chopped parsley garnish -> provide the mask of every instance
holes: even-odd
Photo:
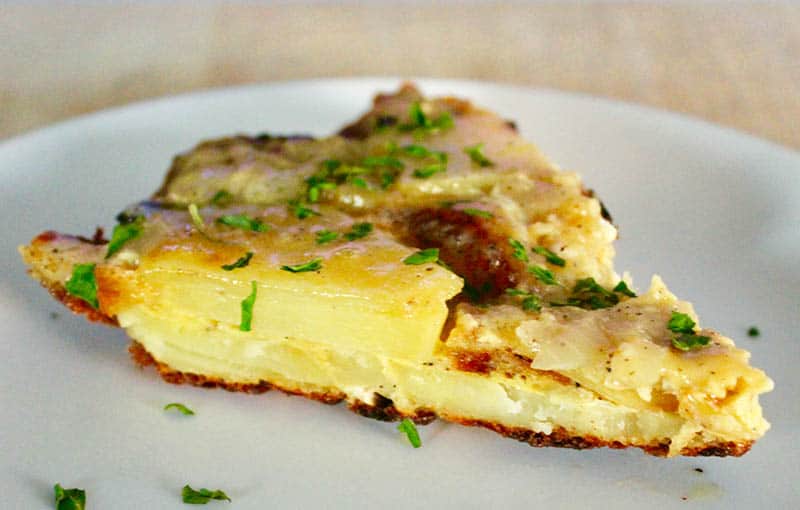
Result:
[[[211,490],[204,488],[197,490],[193,489],[187,483],[182,490],[182,501],[187,504],[206,504],[212,500],[226,500],[231,502],[231,499],[221,490]]]
[[[619,303],[619,296],[598,284],[593,278],[589,277],[584,279],[578,280],[573,288],[571,296],[564,302],[552,302],[550,306],[573,306],[591,310],[609,308]]]
[[[412,145],[407,145],[402,148],[403,152],[408,155],[415,158],[423,158],[427,157],[432,154],[427,148],[421,145],[411,144]]]
[[[396,181],[396,176],[391,173],[386,172],[380,174],[381,188],[386,189],[392,185]]]
[[[590,309],[598,309],[611,307],[615,305],[620,301],[617,295],[598,284],[593,278],[589,277],[584,279],[578,280],[573,288],[572,295],[568,302],[576,301],[580,307]]]
[[[413,421],[407,418],[405,418],[398,424],[397,429],[405,434],[408,440],[415,449],[421,447],[422,443],[417,430]]]
[[[702,335],[695,334],[694,329],[696,324],[688,314],[673,311],[667,324],[667,328],[678,335],[672,338],[672,345],[676,348],[683,351],[687,351],[705,346],[710,342],[710,337]]]
[[[429,165],[414,170],[413,176],[417,178],[428,178],[432,176],[437,173],[446,171],[446,165],[442,163],[437,163]]]
[[[316,233],[316,244],[325,244],[333,241],[337,239],[340,234],[336,232],[325,229]]]
[[[527,263],[529,259],[524,246],[521,242],[512,238],[508,238],[508,243],[514,249],[512,256],[517,259]]]
[[[73,266],[71,278],[66,282],[65,287],[66,291],[71,295],[81,299],[86,302],[96,310],[99,306],[99,302],[97,296],[97,284],[94,271],[97,264],[77,264]]]
[[[414,127],[425,127],[429,126],[429,121],[426,115],[422,109],[420,102],[414,102],[410,107],[409,115],[410,119],[410,124]]]
[[[619,280],[621,281],[613,288],[613,292],[619,293],[632,298],[637,297],[635,293],[631,290],[623,280]]]
[[[114,227],[111,239],[108,244],[105,258],[107,259],[120,250],[125,243],[140,236],[143,231],[144,216],[136,216],[128,221],[120,223]]]
[[[483,143],[480,143],[473,146],[466,147],[462,150],[469,156],[472,162],[481,167],[488,167],[493,166],[493,162],[488,159],[483,153]]]
[[[671,316],[668,322],[667,327],[670,331],[678,333],[693,333],[696,324],[688,314],[673,311]]]
[[[350,241],[356,240],[364,237],[371,233],[373,229],[373,224],[366,222],[361,223],[357,223],[353,225],[351,231],[344,234],[345,238]]]
[[[219,217],[216,221],[217,223],[232,227],[257,232],[264,232],[268,231],[270,227],[257,219],[251,218],[242,214],[237,214],[235,215],[226,215]]]
[[[526,269],[539,280],[547,285],[558,285],[555,275],[549,270],[537,265],[531,265]]]
[[[544,257],[548,263],[561,267],[565,267],[566,261],[545,247],[538,246],[531,249],[533,252]]]
[[[513,296],[522,297],[521,305],[524,311],[541,311],[541,305],[540,300],[538,296],[530,292],[519,289],[506,289],[506,293]]]
[[[223,206],[228,204],[233,200],[233,195],[226,190],[222,189],[217,191],[211,199],[211,204],[218,206]]]
[[[76,488],[64,489],[58,482],[54,487],[54,492],[55,506],[56,510],[85,510],[86,496],[85,490]]]
[[[407,257],[402,262],[407,265],[419,265],[427,263],[437,263],[439,259],[439,248],[430,248],[421,250]]]
[[[257,281],[251,281],[251,292],[245,299],[241,301],[241,320],[239,329],[246,332],[251,330],[251,326],[253,315],[253,309],[257,295]]]
[[[308,272],[317,271],[322,268],[322,258],[316,258],[312,260],[304,263],[293,265],[284,265],[279,269],[286,271],[294,273]]]
[[[370,173],[372,170],[363,166],[344,165],[341,161],[333,159],[323,161],[320,165],[320,169],[317,173],[306,179],[307,186],[307,201],[310,203],[315,203],[319,201],[322,191],[336,188],[338,184],[350,183],[363,188],[367,188],[367,182],[359,175]]]
[[[234,269],[246,267],[249,263],[251,259],[254,254],[248,251],[243,257],[241,257],[234,262],[230,264],[223,265],[220,267],[224,270],[229,271],[235,270]]]
[[[403,169],[405,165],[401,160],[391,156],[370,156],[363,159],[362,162],[363,166],[368,168],[381,167],[387,167],[397,169]]]
[[[306,207],[295,200],[289,202],[289,206],[291,213],[299,219],[305,219],[313,215],[321,216],[320,213],[310,208]]]
[[[333,159],[327,159],[329,160],[324,160],[321,164],[323,170],[327,173],[331,173],[338,169],[342,165],[341,161]]]
[[[613,307],[620,302],[620,298],[619,294],[631,297],[637,297],[627,286],[624,281],[621,281],[610,291],[597,283],[593,278],[589,277],[577,281],[569,298],[564,302],[555,302],[549,303],[553,306],[573,306],[591,310]]]
[[[403,147],[402,151],[407,155],[418,159],[422,159],[430,157],[434,158],[441,163],[447,163],[448,159],[448,155],[446,152],[438,151],[432,151],[421,145],[411,144]]]
[[[483,210],[475,208],[465,208],[461,210],[466,214],[483,218],[488,219],[494,218],[494,215],[490,212]]]
[[[420,102],[415,102],[410,106],[409,113],[409,123],[401,125],[400,129],[406,131],[416,131],[424,134],[436,132],[451,128],[454,124],[451,114],[448,112],[444,112],[435,119],[432,119],[425,114],[421,106]]]
[[[748,329],[747,333],[749,337],[756,337],[760,336],[760,331],[756,326],[752,326]]]
[[[706,346],[710,342],[710,338],[706,336],[693,334],[694,333],[682,333],[672,338],[672,345],[676,348],[683,351],[688,351]]]
[[[194,411],[189,408],[183,404],[175,402],[176,403],[170,403],[164,406],[164,410],[177,409],[182,415],[195,415]]]
[[[322,190],[328,189],[332,189],[336,187],[335,183],[324,181],[317,181],[313,176],[307,180],[309,186],[307,192],[307,199],[309,203],[314,203],[318,202],[321,194]]]

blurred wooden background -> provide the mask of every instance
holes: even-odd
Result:
[[[0,5],[0,139],[71,116],[137,100],[205,88],[256,82],[334,76],[379,75],[471,78],[581,92],[635,102],[689,114],[799,149],[800,137],[800,3],[663,2],[650,4],[632,3],[476,2],[440,2],[348,4],[283,2],[138,4],[106,3],[95,5],[40,3],[36,5]]]

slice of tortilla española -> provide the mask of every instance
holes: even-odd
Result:
[[[410,84],[393,94],[378,96],[370,113],[328,138],[240,136],[204,142],[175,159],[164,183],[152,198],[123,210],[110,240],[44,232],[20,249],[31,275],[74,311],[124,328],[133,340],[131,351],[137,363],[154,365],[166,380],[255,392],[274,388],[331,403],[345,401],[352,410],[369,417],[391,420],[408,417],[422,424],[436,418],[485,427],[535,446],[596,447],[637,447],[656,455],[742,455],[767,429],[757,397],[772,388],[772,380],[748,363],[749,354],[720,333],[699,326],[691,304],[672,295],[657,276],[641,294],[613,270],[615,230],[605,209],[574,173],[561,171],[518,135],[513,124],[457,98],[426,99]]]

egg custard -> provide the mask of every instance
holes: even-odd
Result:
[[[165,181],[153,197],[122,212],[109,242],[101,234],[89,239],[45,231],[20,250],[33,276],[74,311],[124,328],[133,340],[131,351],[138,364],[153,364],[167,381],[256,392],[274,388],[331,403],[345,401],[353,411],[376,419],[446,420],[485,427],[535,446],[639,448],[653,455],[743,455],[767,429],[757,396],[772,389],[772,380],[748,363],[749,354],[720,333],[699,327],[691,304],[672,295],[657,276],[640,295],[613,269],[615,230],[605,209],[574,173],[561,171],[518,135],[515,125],[457,98],[427,100],[410,84],[393,94],[378,96],[370,113],[328,138],[240,136],[205,142],[175,159]]]

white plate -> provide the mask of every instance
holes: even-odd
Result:
[[[97,222],[111,227],[115,214],[129,203],[149,195],[159,185],[172,156],[200,140],[238,132],[329,133],[367,109],[373,93],[397,87],[395,79],[352,79],[286,83],[213,91],[133,105],[72,120],[0,144],[0,276],[1,372],[0,487],[4,508],[52,508],[52,484],[86,488],[91,509],[181,508],[179,492],[184,484],[227,490],[236,509],[340,507],[521,508],[686,508],[687,501],[711,508],[800,506],[797,486],[800,409],[800,323],[800,155],[777,146],[684,117],[594,98],[474,82],[420,80],[426,94],[459,94],[517,121],[523,133],[565,168],[578,170],[604,200],[621,230],[616,268],[630,270],[640,288],[646,287],[653,272],[660,273],[677,294],[694,302],[703,322],[731,335],[776,382],[776,390],[761,400],[773,428],[743,459],[650,458],[639,451],[535,449],[481,429],[438,423],[420,429],[425,446],[413,450],[391,425],[361,418],[343,409],[277,393],[254,396],[165,384],[152,370],[140,371],[128,358],[124,333],[71,315],[26,276],[15,248],[46,228],[89,235]],[[164,403],[185,402],[198,413],[190,419],[161,411]],[[761,328],[761,338],[751,339],[744,333],[751,324]]]

